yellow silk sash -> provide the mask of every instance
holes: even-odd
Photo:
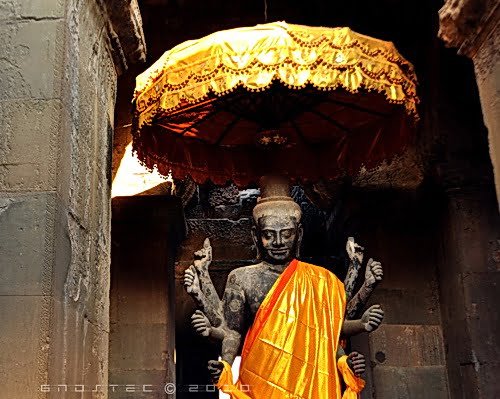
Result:
[[[343,378],[346,388],[342,397],[342,399],[357,399],[359,394],[363,389],[366,383],[361,378],[357,377],[349,367],[347,363],[347,358],[349,358],[345,355],[338,359],[338,368]]]
[[[275,283],[258,310],[255,320],[246,337],[243,349],[239,381],[234,385],[232,381],[231,369],[227,362],[217,385],[222,391],[228,393],[232,399],[341,399],[341,385],[337,367],[336,354],[345,308],[345,291],[343,285],[334,274],[320,267],[294,260],[285,270]],[[351,391],[355,395],[348,398],[355,398],[359,387],[355,379]],[[344,368],[342,375],[350,375]]]

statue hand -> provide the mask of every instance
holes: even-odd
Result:
[[[382,322],[384,316],[384,312],[380,305],[376,304],[367,309],[364,313],[361,318],[361,322],[362,322],[367,332],[371,332],[375,330],[379,327]]]
[[[195,255],[194,265],[199,272],[203,271],[207,271],[211,263],[212,259],[212,249],[209,238],[206,238],[204,241],[203,248],[193,254]]]
[[[383,269],[381,263],[370,258],[366,266],[365,277],[365,284],[368,286],[373,286],[379,283],[383,278]]]
[[[356,376],[359,377],[365,372],[366,365],[365,356],[357,352],[351,352],[348,356],[347,362],[349,366]]]
[[[346,249],[348,256],[351,261],[357,261],[359,265],[361,265],[363,261],[364,253],[363,254],[364,248],[359,245],[355,242],[353,237],[349,237],[346,244]]]
[[[224,365],[221,361],[211,360],[208,363],[208,369],[212,377],[213,384],[217,384],[219,380],[221,374],[224,367]]]
[[[192,315],[191,320],[192,325],[198,334],[202,336],[208,337],[210,333],[211,325],[208,319],[205,315],[201,310],[196,310],[194,314]]]
[[[200,292],[201,292],[200,284],[198,275],[196,270],[194,266],[192,264],[190,267],[185,270],[184,277],[184,285],[186,289],[189,294],[196,294]]]

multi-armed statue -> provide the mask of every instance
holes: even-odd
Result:
[[[381,324],[384,313],[379,305],[370,306],[359,319],[355,318],[384,274],[381,264],[371,259],[367,262],[364,283],[354,296],[353,292],[363,259],[363,248],[349,238],[346,248],[350,263],[347,275],[343,285],[330,271],[297,260],[303,233],[300,207],[289,195],[289,185],[278,179],[271,179],[262,183],[261,196],[253,211],[254,226],[251,231],[259,263],[235,269],[229,274],[222,301],[213,286],[208,270],[212,259],[212,248],[207,237],[201,250],[195,253],[195,262],[185,271],[184,284],[199,308],[192,316],[192,325],[199,334],[223,341],[221,361],[209,361],[209,368],[218,387],[235,399],[245,398],[258,399],[268,398],[277,399],[290,397],[336,399],[341,398],[341,375],[346,387],[343,397],[356,397],[365,384],[359,377],[365,371],[365,360],[363,355],[353,352],[346,356],[340,341],[356,334],[373,331]],[[238,384],[233,384],[230,366],[240,351],[242,356]]]

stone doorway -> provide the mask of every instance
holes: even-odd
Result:
[[[174,358],[175,336],[174,306],[175,302],[174,283],[174,265],[177,248],[184,235],[184,223],[182,207],[179,198],[158,196],[141,196],[137,197],[115,197],[112,202],[112,248],[110,306],[109,398],[166,398],[165,385],[175,382]]]

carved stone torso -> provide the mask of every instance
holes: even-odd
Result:
[[[226,289],[223,300],[224,304],[224,314],[228,323],[232,327],[239,327],[238,330],[242,331],[243,325],[247,328],[251,325],[260,306],[268,293],[282,272],[280,266],[274,266],[263,262],[258,264],[234,269],[229,276]],[[245,320],[241,320],[241,307],[244,307]]]

